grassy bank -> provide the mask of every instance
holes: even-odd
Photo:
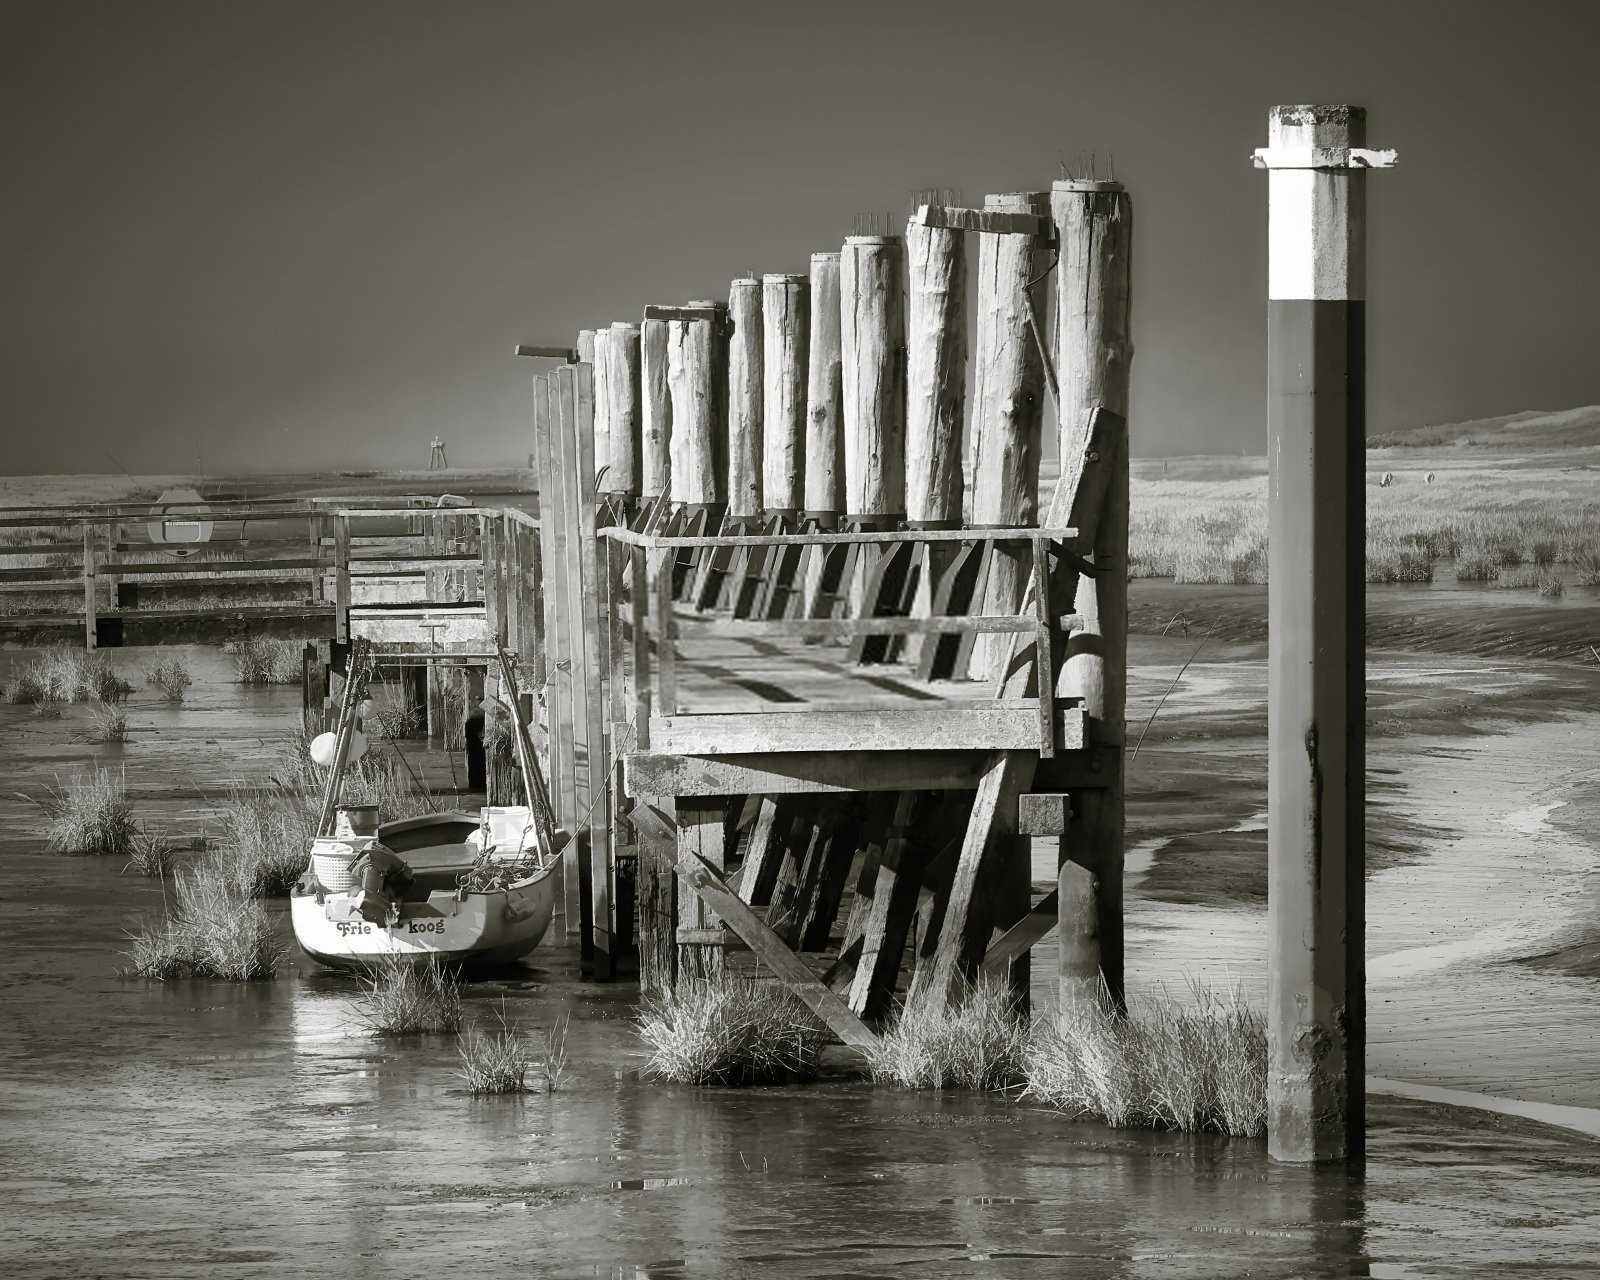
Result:
[[[1600,585],[1600,470],[1563,464],[1559,456],[1527,466],[1489,453],[1465,467],[1455,451],[1439,457],[1409,449],[1401,460],[1385,455],[1370,456],[1367,479],[1367,577],[1370,582],[1428,581],[1440,560],[1453,561],[1450,571],[1463,581],[1493,581],[1504,571],[1530,565],[1544,575],[1509,579],[1507,584],[1545,589],[1557,577],[1566,585]],[[1264,458],[1141,460],[1135,464],[1131,498],[1130,573],[1143,577],[1170,577],[1179,583],[1265,583],[1268,551],[1266,466]]]

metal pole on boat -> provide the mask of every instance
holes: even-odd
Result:
[[[1269,170],[1269,753],[1268,1144],[1273,1159],[1304,1163],[1360,1160],[1364,1144],[1365,967],[1364,640],[1364,344],[1364,168],[1392,165],[1394,155],[1365,150],[1365,111],[1357,106],[1275,106],[1269,114],[1269,146],[1255,153],[1255,164]]]

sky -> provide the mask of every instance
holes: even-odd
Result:
[[[1132,438],[1138,455],[1264,450],[1266,176],[1248,163],[1274,102],[1352,102],[1368,108],[1368,145],[1399,149],[1400,167],[1369,176],[1369,429],[1600,402],[1600,253],[1596,253],[1599,4],[1546,0],[1364,3],[938,0],[909,3],[564,3],[242,0],[0,2],[0,273],[3,473],[299,470],[425,466],[432,435],[445,437],[453,465],[515,465],[529,454],[529,361],[512,357],[516,343],[571,344],[577,329],[637,317],[645,304],[722,296],[738,274],[805,270],[810,252],[837,248],[860,211],[903,213],[916,188],[958,188],[972,205],[989,192],[1042,189],[1089,150],[1128,185],[1135,212]]]

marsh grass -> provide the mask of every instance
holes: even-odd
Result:
[[[127,724],[126,713],[122,706],[110,703],[99,703],[91,708],[87,725],[77,733],[79,740],[87,743],[101,744],[124,743],[127,738]]]
[[[230,642],[225,647],[232,660],[237,682],[249,685],[289,684],[299,683],[302,678],[302,644],[290,639],[248,636],[242,639]]]
[[[54,644],[12,677],[5,689],[6,701],[18,704],[36,704],[90,702],[113,703],[122,700],[134,688],[116,670],[106,655]]]
[[[707,980],[681,979],[671,994],[648,998],[637,1017],[637,1030],[651,1050],[644,1073],[664,1080],[693,1085],[749,1085],[783,1083],[815,1075],[824,1032],[811,1013],[780,983],[724,976]]]
[[[873,1080],[918,1089],[963,1088],[985,1090],[1005,1089],[1022,1082],[1029,1027],[1008,984],[982,975],[977,982],[966,987],[948,1007],[938,1002],[920,1001],[902,1008],[867,1057],[869,1071]]]
[[[406,1036],[427,1033],[454,1033],[461,1027],[463,1016],[462,1000],[456,980],[435,962],[418,966],[405,959],[393,958],[369,967],[362,979],[366,991],[356,1013],[374,1036]]]
[[[461,1075],[475,1096],[533,1092],[536,1086],[528,1081],[529,1072],[537,1069],[544,1093],[552,1092],[558,1087],[566,1066],[567,1014],[556,1019],[546,1031],[542,1047],[538,1047],[507,1021],[503,1004],[498,1015],[498,1030],[487,1030],[477,1025],[470,1027],[461,1039],[459,1050],[462,1061]]]
[[[161,691],[168,702],[177,703],[183,700],[187,689],[194,683],[187,665],[179,655],[173,654],[159,660],[146,670],[146,682]]]
[[[285,949],[277,942],[271,919],[259,902],[246,896],[214,867],[203,864],[188,873],[176,873],[166,918],[160,922],[147,921],[134,936],[130,971],[135,975],[162,981],[204,977],[235,981],[248,981],[272,978],[283,958]]]
[[[320,811],[317,795],[302,788],[282,784],[260,791],[234,790],[219,808],[219,827],[209,858],[239,891],[247,897],[273,897],[286,895],[306,869]]]
[[[1026,1048],[1024,1094],[1073,1115],[1092,1116],[1112,1127],[1144,1127],[1194,1132],[1209,1129],[1237,1136],[1258,1136],[1265,1132],[1267,1048],[1264,1017],[1246,1004],[1239,988],[1222,995],[1196,983],[1189,1005],[1163,995],[1136,1005],[1123,1017],[1103,998],[1070,1002],[1055,1021],[1040,1022]]]
[[[1534,467],[1501,468],[1488,463],[1482,467],[1441,469],[1436,483],[1423,484],[1421,470],[1397,470],[1393,486],[1368,485],[1367,556],[1368,582],[1426,582],[1436,561],[1454,558],[1459,582],[1495,581],[1495,571],[1529,563],[1545,569],[1561,563],[1594,568],[1594,582],[1600,582],[1600,496],[1592,472]],[[1267,489],[1264,460],[1176,459],[1166,474],[1135,474],[1132,488],[1129,569],[1131,576],[1170,577],[1183,584],[1264,582],[1267,564]],[[1384,468],[1373,461],[1374,476]]]
[[[52,698],[37,700],[32,705],[32,714],[36,719],[47,720],[58,720],[64,718],[64,704],[59,700]]]
[[[47,847],[56,852],[129,856],[138,830],[127,794],[125,776],[119,771],[93,769],[62,784],[58,778],[40,802],[46,816],[45,835]]]
[[[179,849],[165,834],[140,831],[135,834],[129,852],[129,859],[123,868],[124,872],[133,870],[150,877],[163,878],[175,870],[179,860]]]
[[[375,685],[370,694],[373,705],[372,719],[378,732],[377,736],[387,739],[407,739],[417,736],[422,726],[424,715],[407,696],[405,690],[389,683]]]

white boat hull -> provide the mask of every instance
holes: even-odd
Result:
[[[399,902],[385,923],[375,923],[354,909],[357,886],[335,890],[318,883],[314,872],[291,894],[290,912],[297,943],[310,959],[332,968],[356,969],[397,961],[477,967],[510,963],[536,948],[550,925],[559,883],[559,862],[552,861],[547,867],[502,888],[479,891],[440,887],[418,899]],[[425,866],[432,856],[464,849],[457,843],[432,844],[429,833],[436,827],[442,838],[453,825],[459,837],[460,815],[439,815],[436,820],[420,819],[379,828],[380,841],[387,835],[403,848],[399,855]],[[505,852],[515,857],[514,846]]]

